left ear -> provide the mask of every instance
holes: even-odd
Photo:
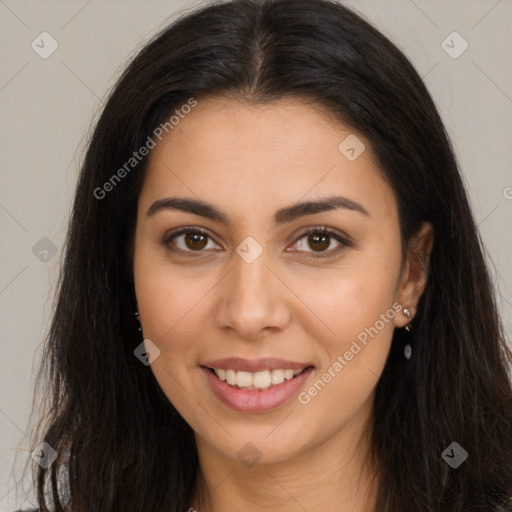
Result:
[[[402,308],[407,308],[414,318],[419,300],[425,289],[428,276],[429,259],[433,244],[434,233],[432,224],[429,222],[424,222],[418,232],[413,236],[409,242],[406,256],[406,260],[402,274],[401,280],[396,299],[402,306]],[[401,314],[395,316],[394,327],[403,327],[409,323],[408,317],[404,314],[402,309]]]

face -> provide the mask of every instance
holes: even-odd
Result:
[[[202,99],[152,151],[144,185],[139,198],[134,253],[135,288],[143,335],[161,351],[150,366],[164,393],[195,432],[198,446],[235,462],[248,457],[272,464],[299,457],[345,432],[360,432],[370,414],[375,386],[386,362],[394,329],[409,322],[400,307],[414,308],[425,280],[410,261],[402,261],[397,204],[391,189],[380,175],[365,138],[344,125],[333,125],[319,110],[299,101],[282,100],[270,106],[255,106],[227,99]]]

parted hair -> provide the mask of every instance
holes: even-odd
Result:
[[[188,100],[219,96],[265,105],[284,98],[300,99],[321,107],[329,117],[363,135],[397,201],[403,250],[425,220],[433,224],[434,242],[428,265],[428,280],[411,330],[412,359],[403,358],[403,331],[396,328],[387,361],[376,388],[372,429],[372,456],[380,468],[377,512],[455,512],[512,510],[512,394],[510,370],[512,355],[505,339],[488,265],[454,152],[436,107],[417,71],[399,49],[361,16],[339,3],[323,0],[246,0],[208,4],[181,15],[140,49],[112,88],[89,139],[77,183],[50,328],[44,344],[36,387],[41,393],[33,443],[47,442],[59,455],[47,469],[33,464],[40,511],[104,512],[187,511],[200,475],[193,432],[164,394],[150,369],[133,355],[141,340],[133,313],[133,242],[138,200],[147,167],[146,156],[100,200],[93,192],[104,185],[169,115]],[[469,457],[455,470],[447,464],[441,454],[454,441],[464,448]]]

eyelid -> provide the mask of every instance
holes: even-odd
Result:
[[[345,247],[352,247],[350,237],[336,229],[325,225],[309,227],[304,231],[294,236],[293,246],[303,238],[309,235],[318,233],[327,235],[336,240],[340,245],[339,247],[328,251],[319,252],[309,251],[286,251],[289,252],[304,252],[310,256],[302,256],[311,259],[315,259],[325,257],[325,258],[337,256]],[[199,233],[204,235],[218,245],[218,244],[207,229],[197,226],[191,226],[179,227],[167,233],[163,236],[162,244],[172,251],[187,256],[195,257],[206,251],[204,249],[199,251],[185,250],[177,248],[171,248],[169,245],[173,239],[181,235],[191,233]]]
[[[351,247],[352,244],[348,236],[336,229],[324,225],[316,226],[310,228],[296,236],[294,245],[299,241],[310,234],[324,234],[333,238],[340,244],[337,248],[326,251],[314,252],[316,251],[298,251],[299,253],[304,252],[307,254],[304,258],[312,259],[336,257],[342,251],[347,247]]]
[[[184,226],[170,231],[165,234],[162,241],[162,245],[163,245],[171,251],[182,255],[187,256],[195,257],[196,254],[199,255],[204,252],[207,252],[203,250],[199,251],[184,250],[179,248],[171,248],[170,245],[173,239],[181,235],[191,233],[199,233],[204,235],[218,245],[219,245],[213,238],[209,230],[198,226],[189,225],[191,226]]]

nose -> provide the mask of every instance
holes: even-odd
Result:
[[[284,329],[290,320],[290,313],[288,299],[293,294],[271,268],[264,252],[250,264],[237,255],[234,255],[234,266],[219,285],[219,300],[216,310],[216,320],[218,327],[224,330],[231,330],[237,332],[237,337],[249,340],[256,340],[261,338],[264,332]]]

